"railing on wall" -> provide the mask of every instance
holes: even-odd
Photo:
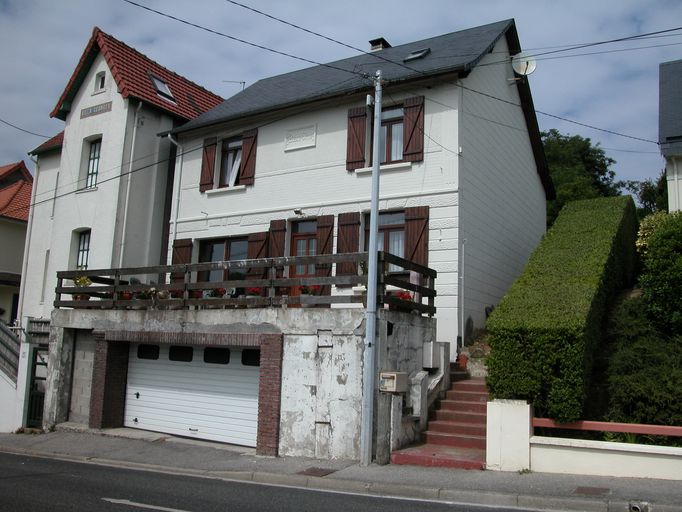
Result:
[[[19,354],[20,340],[17,334],[11,329],[2,323],[0,323],[0,370],[2,371],[16,383],[17,378],[19,361]]]
[[[682,437],[682,427],[676,426],[653,425],[590,421],[579,421],[571,423],[563,424],[558,423],[551,419],[545,418],[533,418],[532,423],[533,427],[551,428],[571,430],[604,432],[623,433],[647,435]]]
[[[345,254],[285,257],[133,268],[63,271],[57,272],[57,281],[55,307],[114,309],[176,309],[210,307],[238,308],[243,307],[282,307],[287,305],[307,307],[327,307],[333,304],[366,304],[366,295],[356,288],[355,293],[332,291],[331,286],[347,289],[366,286],[368,277],[361,270],[367,267],[368,253],[350,253]],[[379,252],[378,303],[390,308],[432,316],[437,312],[434,304],[436,271],[388,253]],[[246,278],[218,281],[199,281],[198,277],[212,271],[239,271]],[[316,276],[288,277],[289,269],[303,265],[314,265]],[[335,275],[334,270],[340,265],[360,270],[350,275]],[[69,295],[66,301],[62,295]]]

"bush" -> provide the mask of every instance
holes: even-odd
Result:
[[[612,198],[601,198],[570,203],[563,209],[553,226],[531,257],[522,275],[513,285],[489,319],[487,326],[490,333],[491,353],[488,360],[488,385],[494,398],[526,399],[532,403],[537,414],[550,416],[561,423],[580,419],[594,351],[599,340],[606,307],[614,294],[632,281],[636,264],[635,242],[637,223],[634,203],[629,196]]]
[[[682,215],[678,214],[660,216],[645,243],[646,252],[643,259],[643,271],[640,277],[640,284],[642,288],[649,315],[660,327],[673,333],[682,334]]]
[[[608,336],[614,347],[608,370],[609,406],[607,417],[609,421],[664,425],[682,425],[682,336],[671,336],[661,332],[648,320],[643,298],[627,299],[615,309],[609,325]]]

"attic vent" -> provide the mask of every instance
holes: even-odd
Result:
[[[371,47],[371,51],[373,52],[392,47],[388,41],[382,37],[374,39],[373,39],[369,41]]]
[[[421,48],[423,49],[419,49],[412,52],[403,59],[403,62],[408,62],[416,60],[424,57],[430,53],[430,48]]]
[[[175,101],[171,92],[166,82],[156,76],[150,75],[151,80],[153,84],[158,95],[168,100],[173,102]]]

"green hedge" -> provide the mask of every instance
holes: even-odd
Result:
[[[565,206],[551,229],[531,257],[522,275],[513,285],[489,319],[487,326],[490,336],[491,353],[488,359],[488,385],[493,398],[525,399],[532,403],[537,415],[550,417],[562,422],[580,420],[588,377],[591,370],[594,351],[600,339],[605,311],[610,300],[616,292],[632,282],[636,265],[635,241],[637,232],[636,208],[630,196],[573,201]]]

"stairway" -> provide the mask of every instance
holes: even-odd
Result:
[[[427,429],[422,435],[423,443],[393,452],[390,459],[393,464],[404,464],[437,467],[446,467],[470,469],[485,469],[486,431],[486,412],[488,392],[483,378],[470,378],[467,372],[459,371],[451,371],[452,384],[444,399],[440,400],[438,407],[431,415]]]

